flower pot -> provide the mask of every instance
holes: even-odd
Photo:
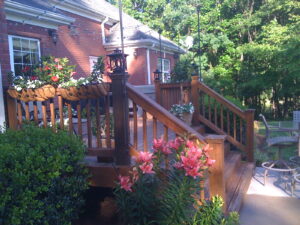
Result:
[[[80,97],[78,95],[78,88],[76,87],[70,87],[66,88],[59,88],[58,90],[60,94],[64,99],[72,101],[76,101],[80,100]]]
[[[56,91],[54,87],[50,85],[46,85],[39,88],[33,89],[34,88],[23,89],[20,91],[18,91],[13,88],[9,88],[8,91],[9,95],[14,98],[25,102],[34,101],[44,101],[54,97],[56,93]]]
[[[186,112],[185,111],[182,115],[182,120],[189,125],[191,125],[193,114]]]
[[[73,87],[63,88],[59,88],[59,91],[62,97],[68,100],[75,101],[82,99],[92,99],[107,95],[107,87],[102,84],[88,84],[90,85],[86,85],[79,87]]]

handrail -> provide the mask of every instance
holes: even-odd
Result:
[[[202,91],[203,91],[210,96],[216,100],[220,103],[224,105],[230,110],[239,116],[243,119],[246,119],[245,112],[235,105],[229,101],[221,95],[212,89],[207,86],[203,83],[199,81],[198,82],[198,88]]]
[[[187,134],[191,134],[198,139],[201,143],[206,144],[205,138],[201,135],[195,130],[185,123],[176,117],[167,110],[153,100],[147,97],[146,95],[135,90],[133,86],[127,83],[126,86],[127,86],[128,96],[135,103],[140,106],[146,111],[152,115],[156,117],[156,119],[166,126],[170,129],[172,129],[176,134],[180,135]]]

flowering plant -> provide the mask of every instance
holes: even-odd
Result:
[[[153,143],[153,152],[139,152],[135,159],[135,165],[130,172],[128,176],[119,176],[119,181],[115,193],[118,206],[123,220],[130,224],[186,224],[191,224],[193,216],[196,212],[196,208],[192,207],[197,203],[196,197],[199,193],[200,187],[199,182],[204,179],[208,169],[215,162],[209,156],[210,149],[208,145],[201,147],[199,143],[194,142],[180,138],[166,142],[162,139],[155,139]]]
[[[180,118],[182,118],[182,116],[184,113],[188,113],[190,114],[194,113],[194,107],[192,103],[191,102],[187,104],[175,104],[171,106],[170,112],[176,116]]]

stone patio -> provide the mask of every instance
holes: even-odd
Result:
[[[282,178],[281,174],[277,172],[270,171],[268,176],[266,185],[263,184],[264,178],[264,169],[259,167],[256,170],[255,176],[253,177],[247,193],[245,197],[243,206],[240,212],[240,224],[243,225],[299,225],[300,223],[300,184],[296,184],[295,192],[293,197],[291,197],[291,190],[290,181]],[[285,184],[287,181],[287,187],[285,190]]]

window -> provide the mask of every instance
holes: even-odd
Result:
[[[40,45],[39,40],[30,38],[27,38],[15,36],[9,36],[10,59],[11,65],[11,69],[14,73],[15,75],[19,75],[23,69],[27,66],[31,67],[31,66],[36,64],[39,62],[40,56]]]
[[[98,57],[96,56],[89,56],[90,71],[92,73],[94,65],[97,63],[98,59]]]
[[[158,58],[157,68],[160,70],[163,70],[161,71],[162,73],[162,82],[165,82],[170,79],[170,60],[168,59],[164,59]],[[162,67],[161,64],[161,60],[162,62]]]

